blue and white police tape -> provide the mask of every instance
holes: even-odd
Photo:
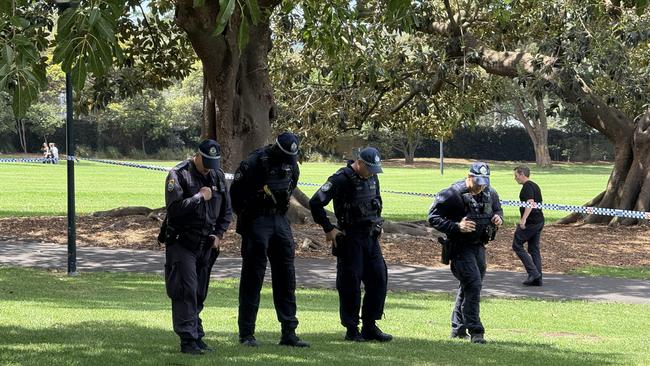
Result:
[[[526,207],[550,210],[567,211],[576,213],[593,214],[607,216],[642,219],[650,220],[650,212],[637,211],[629,210],[583,206],[542,203],[535,202],[531,203],[519,201],[514,201],[502,200],[500,204],[507,206]]]
[[[501,206],[527,207],[560,211],[618,217],[631,218],[650,220],[650,212],[617,209],[558,204],[540,203],[530,203],[519,201],[501,200]],[[168,172],[172,168],[142,164],[103,159],[85,158],[79,158],[72,156],[67,156],[65,160],[84,160],[107,164]],[[383,190],[382,193],[434,198],[435,194],[411,192],[387,190]],[[0,160],[0,162],[37,162],[50,161],[53,159],[39,158],[6,158]],[[321,187],[321,184],[302,182],[297,183],[303,186]],[[234,179],[233,173],[225,173],[226,179],[230,180]]]
[[[52,161],[52,159],[48,158],[0,158],[0,163],[39,163]]]

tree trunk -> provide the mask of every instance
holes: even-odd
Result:
[[[270,120],[275,115],[273,98],[268,67],[268,53],[272,46],[269,19],[271,13],[280,1],[258,1],[263,14],[257,25],[250,25],[248,31],[249,42],[240,53],[237,37],[242,19],[239,11],[235,11],[221,36],[212,36],[216,26],[215,21],[219,12],[219,0],[206,1],[203,7],[193,8],[193,0],[178,1],[176,16],[177,23],[186,31],[195,51],[202,62],[204,77],[203,104],[202,137],[216,139],[222,147],[222,165],[225,171],[233,171],[242,159],[255,149],[271,142]]]
[[[513,100],[515,114],[526,130],[529,137],[532,141],[536,160],[536,165],[539,167],[547,167],[551,166],[551,160],[548,145],[548,134],[547,121],[545,113],[545,109],[542,97],[538,96],[536,99],[536,105],[538,116],[537,120],[529,120],[524,113],[524,106],[518,97]]]

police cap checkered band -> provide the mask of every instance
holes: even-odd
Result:
[[[275,143],[281,151],[290,156],[294,156],[298,154],[298,150],[299,143],[297,135],[287,132],[286,132],[279,135],[276,139]]]

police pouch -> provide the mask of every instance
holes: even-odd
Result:
[[[342,246],[345,245],[344,242],[345,235],[344,234],[339,232],[335,237],[335,241],[332,245],[331,249],[332,255],[338,257],[342,249]]]
[[[452,256],[452,244],[451,240],[442,237],[438,237],[438,241],[441,245],[441,263],[447,265],[450,263],[450,260]]]
[[[179,239],[175,229],[168,224],[167,216],[161,223],[160,231],[157,238],[159,244],[171,244],[173,241]]]

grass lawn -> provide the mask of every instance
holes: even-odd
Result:
[[[452,298],[446,295],[414,293],[389,293],[381,327],[395,336],[395,340],[387,344],[369,343],[356,344],[343,341],[343,328],[339,325],[337,292],[330,290],[300,289],[297,294],[300,337],[312,343],[311,349],[294,349],[278,346],[279,328],[273,308],[271,290],[264,286],[256,336],[263,345],[256,349],[242,348],[237,342],[237,280],[213,282],[203,315],[207,332],[206,341],[216,347],[216,352],[203,356],[188,356],[178,353],[178,341],[171,329],[170,303],[165,294],[163,281],[159,276],[116,273],[81,274],[75,277],[45,271],[0,267],[0,365],[170,365],[219,364],[384,365],[611,365],[650,364],[647,341],[650,337],[650,306],[640,305],[501,299],[484,299],[481,308],[489,345],[473,345],[465,341],[447,339]]]
[[[164,172],[82,161],[76,165],[76,208],[78,214],[88,214],[95,211],[130,205],[138,206],[161,207],[164,201]],[[66,215],[66,172],[65,161],[58,165],[30,163],[0,163],[0,180],[3,188],[0,192],[0,217],[50,215]],[[611,165],[558,164],[551,168],[542,170],[533,169],[532,178],[542,189],[546,203],[583,204],[604,189],[611,169]],[[434,193],[467,175],[467,165],[448,164],[443,177],[437,169],[408,168],[385,168],[380,180],[382,189],[386,190]],[[433,199],[426,197],[416,197],[385,193],[383,197],[385,202],[384,217],[393,220],[423,220]],[[506,164],[495,164],[491,167],[492,183],[504,200],[517,200],[520,187],[511,176],[514,163]],[[343,164],[325,163],[306,163],[301,165],[301,182],[321,184]],[[518,217],[518,208],[505,207],[506,221],[513,224]],[[563,217],[567,213],[556,211],[546,211],[549,222]],[[147,164],[171,167],[177,163],[170,161],[148,161]],[[310,196],[318,187],[300,186]]]
[[[650,280],[650,266],[636,267],[601,267],[591,266],[589,267],[583,267],[570,272],[569,274],[587,276],[599,276],[635,279]]]

